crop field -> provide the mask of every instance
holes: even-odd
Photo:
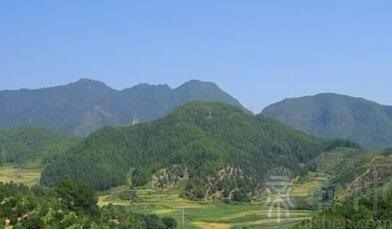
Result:
[[[287,216],[285,207],[281,209],[277,207],[270,209],[270,205],[264,201],[245,203],[225,203],[221,201],[192,201],[187,199],[181,198],[177,190],[169,191],[159,191],[149,188],[148,185],[140,189],[130,190],[129,186],[122,186],[99,193],[99,205],[102,206],[112,203],[118,205],[125,205],[135,212],[147,214],[155,213],[160,216],[170,216],[176,219],[180,227],[178,228],[198,228],[215,229],[238,228],[289,228],[294,224],[302,220],[311,218],[316,213],[321,202],[322,188],[330,182],[342,177],[350,177],[346,173],[354,168],[366,168],[371,164],[378,164],[390,159],[390,157],[379,156],[376,154],[354,154],[348,156],[340,152],[331,152],[327,155],[322,155],[316,159],[320,170],[309,172],[307,176],[295,182],[290,195],[290,200],[296,205],[290,208]],[[41,169],[20,168],[9,165],[4,165],[0,167],[0,182],[6,182],[23,183],[29,186],[36,184],[39,180]],[[132,200],[123,199],[122,193],[131,192],[135,194]],[[272,196],[272,199],[280,197],[278,196]],[[345,178],[349,180],[352,178]]]
[[[38,182],[40,177],[41,171],[41,169],[33,168],[21,168],[10,165],[3,165],[1,166],[0,167],[0,182],[8,183],[12,181],[15,183],[20,184],[22,183],[27,186],[32,186]]]
[[[267,216],[270,211],[269,206],[262,202],[243,203],[239,204],[232,203],[228,204],[218,201],[191,201],[186,199],[180,198],[178,192],[161,192],[150,189],[142,189],[136,190],[138,199],[135,201],[126,201],[119,198],[120,194],[129,189],[126,185],[109,190],[100,194],[99,201],[100,206],[111,203],[125,205],[137,212],[149,214],[154,213],[163,216],[171,216],[175,218],[181,227],[188,228],[212,228],[220,229],[244,226],[248,228],[283,228],[288,227],[301,220],[311,217],[313,211],[307,210],[296,210],[290,209],[288,217],[285,214],[285,209],[280,209],[281,215],[279,224],[277,221],[277,213],[279,209],[275,208],[271,210],[271,217]],[[39,180],[41,169],[18,168],[11,165],[4,165],[0,167],[0,182],[7,182],[22,183],[29,186],[36,184]],[[303,196],[315,189],[316,182],[311,180],[302,184],[296,185],[293,192],[293,199],[296,195]]]
[[[287,228],[300,221],[305,219],[309,219],[316,211],[308,210],[299,210],[294,208],[288,209],[288,215],[286,215],[286,210],[275,207],[271,209],[269,205],[265,202],[237,203],[224,203],[221,201],[192,201],[181,198],[178,193],[174,191],[168,192],[161,192],[150,189],[137,189],[132,191],[137,192],[137,199],[132,201],[123,200],[119,197],[121,193],[130,189],[126,186],[122,186],[111,190],[101,194],[99,200],[100,205],[106,205],[110,203],[124,205],[128,206],[136,212],[149,214],[154,213],[160,216],[170,216],[176,219],[180,226],[186,228],[209,228],[213,229],[240,228],[246,226],[246,228]],[[292,194],[293,202],[299,199],[311,196],[321,188],[322,181],[317,178],[310,179],[302,183],[295,185]],[[280,218],[278,215],[280,211]]]

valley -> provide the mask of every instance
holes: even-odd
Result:
[[[246,203],[225,203],[221,201],[193,201],[179,197],[179,192],[175,190],[171,191],[161,191],[152,189],[147,186],[139,189],[132,190],[127,186],[121,186],[99,193],[98,205],[102,207],[111,204],[124,206],[134,212],[145,214],[155,213],[161,217],[169,216],[175,218],[181,227],[183,220],[182,216],[184,211],[184,218],[185,228],[192,228],[221,229],[241,227],[245,226],[248,228],[288,228],[299,221],[306,219],[310,219],[315,212],[311,210],[304,210],[290,209],[290,217],[282,217],[281,222],[277,224],[277,208],[272,209],[272,218],[268,217],[269,209],[265,202],[261,201]],[[32,187],[38,181],[40,173],[40,169],[28,169],[12,167],[11,165],[0,166],[0,182],[10,182],[11,180],[18,184],[23,183]],[[300,184],[296,184],[293,193],[293,197],[308,198],[321,188],[321,184],[311,179]],[[119,197],[122,193],[130,190],[137,193],[137,200],[134,201],[124,200]]]
[[[128,187],[122,187],[111,191],[105,195],[101,196],[100,201],[102,205],[112,203],[129,206],[133,211],[143,213],[153,212],[161,216],[170,216],[174,218],[181,224],[183,210],[185,215],[185,228],[234,228],[244,226],[251,228],[279,228],[291,226],[299,221],[306,219],[310,219],[315,212],[311,210],[300,210],[293,207],[290,211],[290,217],[282,216],[279,223],[277,221],[277,207],[273,208],[271,217],[267,216],[270,211],[268,204],[264,201],[253,201],[250,203],[225,203],[219,200],[213,201],[192,201],[181,198],[178,192],[161,192],[150,189],[142,189],[134,190],[137,194],[139,199],[136,201],[125,201],[118,197],[119,192],[129,189]],[[303,183],[296,185],[292,198],[293,202],[297,197],[308,198],[314,194],[313,192],[321,187],[313,187],[314,184]]]
[[[377,163],[380,165],[388,159],[381,152],[373,151],[361,151],[343,148],[329,152],[325,152],[312,161],[317,165],[317,169],[296,181],[290,194],[290,200],[296,205],[290,208],[288,218],[284,214],[284,208],[279,222],[277,222],[277,208],[273,207],[271,217],[268,216],[270,209],[265,199],[244,203],[226,203],[220,200],[191,200],[180,197],[180,190],[173,190],[165,191],[154,189],[151,183],[137,188],[130,188],[129,184],[109,189],[98,193],[98,205],[102,207],[111,204],[122,206],[136,213],[147,214],[154,213],[161,217],[169,216],[175,219],[181,227],[184,221],[185,228],[204,228],[208,229],[243,228],[289,228],[301,221],[310,219],[323,209],[330,207],[334,200],[323,200],[324,189],[334,183],[341,182],[341,189],[337,191],[337,199],[355,180],[352,171],[353,167],[360,168],[369,168]],[[41,169],[29,169],[14,167],[10,165],[2,165],[0,169],[0,181],[7,182],[12,180],[16,183],[22,183],[32,186],[38,181]],[[365,173],[365,169],[358,169],[354,171]],[[389,183],[389,179],[384,179],[384,185]],[[131,197],[123,194],[132,193]]]

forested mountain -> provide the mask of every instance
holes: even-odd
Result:
[[[340,138],[349,139],[360,144],[365,147],[374,148],[386,148],[392,146],[392,107],[388,106],[383,106],[371,101],[360,98],[356,98],[337,94],[326,93],[313,96],[309,96],[298,98],[286,99],[280,102],[265,108],[262,114],[271,117],[275,118],[293,127],[321,137],[332,138]]]
[[[143,185],[151,181],[157,188],[167,188],[174,187],[180,182],[185,182],[184,189],[185,195],[190,198],[202,198],[206,197],[221,198],[232,198],[237,191],[252,196],[259,190],[265,175],[271,168],[286,168],[292,170],[293,175],[299,175],[303,170],[301,164],[314,157],[328,147],[329,142],[293,129],[272,119],[260,116],[256,117],[245,112],[240,108],[220,103],[213,103],[193,102],[180,107],[166,117],[150,123],[136,125],[128,127],[105,127],[92,134],[58,160],[48,166],[43,172],[41,180],[42,184],[52,186],[64,179],[69,178],[86,182],[101,190],[126,183],[128,173],[132,171],[132,185],[136,186]]]
[[[0,121],[0,128],[20,126],[43,126],[55,130],[69,133],[78,136],[85,136],[97,129],[105,125],[129,125],[133,123],[150,121],[162,117],[179,106],[187,102],[195,100],[214,102],[224,102],[232,105],[241,106],[239,102],[223,91],[216,85],[212,83],[193,80],[186,83],[175,89],[172,89],[166,85],[160,85],[156,86],[145,84],[141,84],[121,91],[115,90],[100,82],[86,79],[78,80],[80,81],[63,86],[33,90],[24,89],[15,91],[0,91],[0,108],[1,112]]]
[[[19,165],[23,165],[27,163],[33,163],[37,164],[48,163],[77,143],[78,139],[45,128],[37,127],[32,127],[24,128],[21,127],[17,128],[13,128],[2,130],[0,132],[0,163],[11,163]]]

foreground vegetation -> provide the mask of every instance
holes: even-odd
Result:
[[[36,186],[30,189],[27,186],[10,183],[6,184],[0,182],[0,221],[4,222],[6,226],[16,228],[29,228],[33,229],[48,228],[133,228],[164,229],[175,228],[177,224],[173,218],[167,217],[161,219],[157,215],[147,214],[146,215],[133,213],[126,208],[121,206],[110,205],[100,208],[98,207],[96,193],[91,187],[81,183],[76,183],[69,181],[64,181],[53,189],[47,189]]]
[[[184,211],[184,228],[289,228],[299,222],[304,221],[300,226],[305,228],[309,227],[310,219],[321,220],[320,216],[327,217],[323,215],[317,216],[318,210],[327,209],[341,216],[340,207],[330,208],[334,206],[342,206],[336,200],[325,198],[326,188],[335,182],[342,182],[341,190],[337,190],[336,197],[341,194],[344,187],[349,187],[355,178],[354,173],[369,169],[374,162],[381,166],[381,163],[391,164],[387,151],[376,152],[345,148],[338,148],[322,154],[315,158],[308,166],[315,166],[314,170],[296,182],[291,195],[292,201],[297,205],[290,209],[290,216],[281,215],[281,221],[277,223],[277,208],[273,208],[271,219],[268,215],[269,209],[264,200],[241,203],[233,201],[227,202],[216,200],[191,200],[180,197],[181,189],[171,190],[163,190],[155,189],[151,182],[139,188],[127,186],[122,186],[98,193],[98,205],[103,209],[115,206],[122,211],[132,214],[140,215],[157,214],[160,218],[169,217],[175,219],[181,229]],[[0,171],[7,171],[7,177],[13,177],[14,174],[18,174],[21,182],[29,180],[31,176],[26,169],[8,166],[0,167]],[[357,214],[362,217],[360,212],[350,212],[350,215]],[[349,201],[346,207],[353,206]]]
[[[323,209],[321,213],[315,216],[310,220],[306,220],[294,227],[295,229],[348,228],[365,228],[370,229],[374,228],[381,229],[392,228],[392,220],[391,216],[392,208],[392,156],[392,150],[389,149],[380,151],[368,151],[340,148],[321,155],[313,160],[315,168],[315,173],[327,178],[323,186],[323,192],[322,201],[329,201],[331,204]]]
[[[115,206],[120,210],[130,214],[146,215],[155,214],[161,218],[166,217],[170,217],[176,220],[180,229],[183,221],[182,215],[184,209],[184,222],[185,228],[229,228],[236,227],[241,228],[246,226],[246,228],[285,228],[305,219],[310,219],[313,215],[313,209],[291,209],[289,218],[283,217],[280,223],[277,222],[276,207],[271,218],[268,215],[269,209],[265,202],[259,201],[255,201],[244,203],[233,202],[225,203],[223,201],[203,200],[192,200],[181,198],[179,190],[163,191],[152,189],[151,183],[144,187],[135,189],[128,186],[122,186],[98,193],[98,206],[104,209],[110,206]],[[296,185],[293,193],[293,197],[299,200],[313,195],[322,187],[322,182],[316,177],[309,177],[308,179]],[[7,171],[7,178],[19,176],[18,182],[25,182],[31,180],[31,174],[26,172],[26,169],[18,167],[12,167],[9,165],[0,167],[0,172]],[[36,183],[39,179],[39,173],[34,173],[38,175],[34,177]],[[2,177],[0,175],[0,181],[4,181]],[[32,181],[31,185],[35,185]]]
[[[381,190],[377,190],[347,201],[341,204],[336,204],[331,208],[324,211],[310,220],[307,220],[293,227],[293,229],[348,229],[352,228],[359,229],[387,229],[392,228],[392,220],[391,216],[392,208],[392,187],[388,187]]]

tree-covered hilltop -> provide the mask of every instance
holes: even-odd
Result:
[[[0,162],[7,163],[11,163],[19,165],[24,165],[27,163],[32,163],[39,165],[48,163],[52,161],[71,147],[77,143],[78,139],[66,135],[62,133],[39,127],[20,127],[16,128],[12,128],[3,130],[0,131]]]
[[[168,188],[176,186],[180,182],[185,182],[183,193],[190,198],[203,198],[207,197],[222,198],[232,198],[236,196],[254,196],[260,188],[265,175],[270,169],[282,167],[291,169],[294,175],[299,175],[303,170],[301,164],[316,156],[328,146],[326,141],[295,130],[272,119],[260,116],[256,117],[248,114],[239,108],[219,103],[192,102],[179,108],[164,118],[147,124],[141,124],[129,127],[105,127],[94,133],[80,143],[65,154],[58,160],[46,167],[42,174],[41,182],[45,185],[53,186],[65,179],[79,180],[84,181],[101,190],[126,183],[128,174],[132,171],[132,183],[136,186],[145,184],[151,180],[157,188]]]
[[[269,106],[262,111],[263,115],[275,118],[293,127],[321,137],[332,138],[339,138],[348,139],[358,143],[367,148],[383,149],[392,147],[392,106],[384,106],[368,100],[342,95],[330,93],[317,94],[319,95],[287,99]]]
[[[111,88],[101,82],[87,79],[82,80],[62,86],[31,90],[26,89],[14,91],[8,90],[0,92],[0,106],[1,110],[0,123],[0,128],[6,128],[18,126],[41,126],[79,136],[85,136],[105,125],[113,125],[126,126],[138,122],[146,122],[160,118],[179,106],[191,101],[221,102],[242,107],[240,103],[213,83],[193,80],[173,89],[166,85],[155,85],[141,84],[120,91]]]
[[[126,207],[110,205],[100,208],[97,205],[97,197],[95,191],[90,187],[82,183],[77,183],[69,181],[64,181],[53,189],[48,189],[37,186],[30,188],[22,185],[18,185],[11,183],[5,184],[0,182],[0,228],[20,228],[33,229],[56,228],[62,229],[69,228],[80,228],[93,229],[104,228],[108,229],[113,228],[158,229],[172,229],[176,228],[177,222],[172,218],[168,217],[160,218],[155,215],[143,215],[130,212]]]

